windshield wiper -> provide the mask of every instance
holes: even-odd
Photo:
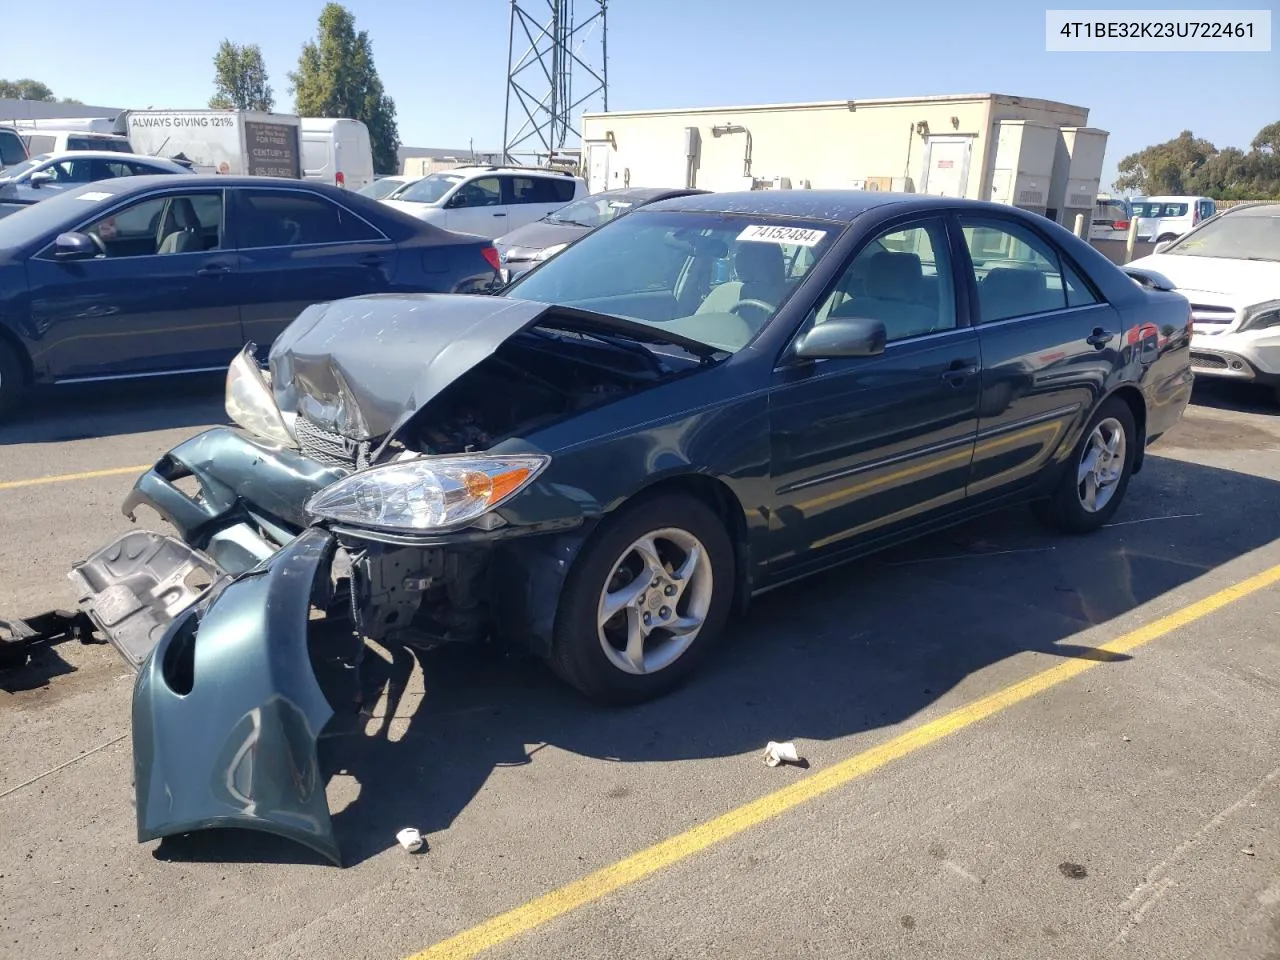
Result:
[[[544,219],[548,222],[576,226],[584,228],[590,228],[592,225],[566,218],[556,218],[550,216]]]
[[[667,332],[658,327],[607,314],[565,306],[554,306],[553,317],[549,318],[547,325],[578,332],[596,333],[602,329],[642,343],[674,345],[705,361],[728,355],[731,351],[675,333]]]

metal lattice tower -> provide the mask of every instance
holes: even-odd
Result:
[[[577,0],[579,6],[589,7],[589,14],[579,20],[575,15],[575,0],[511,0],[508,74],[503,143],[503,162],[510,163],[519,155],[552,158],[564,151],[571,137],[580,141],[580,133],[572,123],[573,112],[598,95],[607,111],[607,0]],[[589,40],[593,53],[598,41],[598,58],[587,53]],[[532,10],[536,7],[545,19],[539,19]],[[518,48],[525,51],[517,58]]]

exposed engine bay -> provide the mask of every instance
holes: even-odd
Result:
[[[642,354],[599,343],[578,335],[538,329],[519,334],[444,390],[401,430],[398,440],[406,448],[425,454],[459,453],[485,449],[502,439],[537,429],[655,383],[668,373],[647,350]]]

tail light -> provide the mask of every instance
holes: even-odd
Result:
[[[341,188],[345,188],[345,176],[342,171],[338,171],[335,175],[335,185]]]
[[[494,246],[484,246],[481,251],[482,254],[494,271],[499,271],[501,268],[501,262],[498,252]]]
[[[1126,231],[1130,228],[1130,221],[1126,220],[1117,220],[1112,223],[1113,230]]]

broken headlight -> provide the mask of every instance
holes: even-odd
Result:
[[[472,523],[527,486],[551,461],[546,455],[508,455],[470,454],[419,458],[367,469],[343,478],[315,494],[306,505],[307,512],[314,517],[365,528],[394,532],[433,531]]]
[[[230,364],[226,381],[225,404],[226,411],[233,421],[259,437],[285,446],[296,447],[297,442],[286,425],[274,398],[266,377],[255,359],[255,345],[249,342]]]

